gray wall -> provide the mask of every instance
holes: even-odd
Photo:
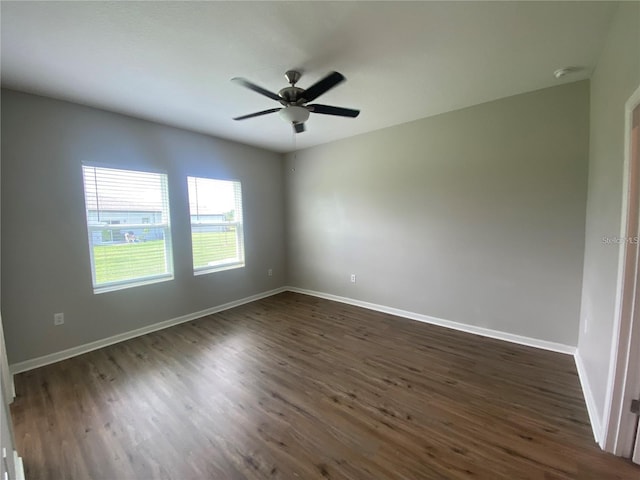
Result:
[[[280,287],[285,284],[282,155],[202,135],[73,104],[2,89],[2,256],[2,309],[9,359],[13,363],[58,351]],[[159,169],[168,172],[175,274],[173,281],[95,295],[92,290],[81,168],[83,160],[132,169]],[[237,179],[243,182],[246,260],[245,268],[204,275],[192,276],[189,215],[186,175]],[[65,325],[56,327],[52,324],[54,312],[65,312]],[[267,277],[267,268],[273,268],[274,277]]]
[[[584,81],[511,97],[293,153],[286,160],[288,268],[290,285],[389,306],[454,321],[568,345],[577,344],[584,240],[589,122],[589,83]],[[357,284],[349,283],[349,274],[357,273]]]
[[[583,290],[580,332],[578,348],[593,395],[599,418],[603,416],[607,384],[614,324],[616,287],[620,246],[613,244],[606,244],[601,240],[605,236],[613,237],[620,235],[623,179],[625,103],[640,84],[640,3],[621,3],[614,19],[605,45],[592,78],[591,89],[591,121],[588,194]]]

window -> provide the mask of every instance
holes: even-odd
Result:
[[[194,271],[197,274],[244,266],[244,242],[241,185],[240,181],[233,181],[191,177],[187,177],[191,223],[193,263]]]
[[[173,279],[173,273],[167,181],[167,174],[105,168],[83,165],[85,201],[94,292],[99,293],[143,284]]]

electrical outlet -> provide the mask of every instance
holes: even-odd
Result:
[[[270,267],[270,269],[268,269],[268,275],[269,277],[273,276],[273,271]]]
[[[54,325],[56,325],[56,326],[64,324],[64,313],[55,313],[54,316]]]
[[[356,283],[356,274],[351,274],[350,279],[351,283]]]

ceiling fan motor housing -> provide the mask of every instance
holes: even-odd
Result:
[[[286,105],[298,103],[302,99],[302,95],[305,90],[301,88],[293,86],[289,86],[291,87],[286,87],[280,90],[277,94],[283,99],[279,102],[281,103],[286,106]]]

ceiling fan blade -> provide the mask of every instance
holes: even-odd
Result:
[[[316,113],[331,115],[339,116],[350,117],[354,118],[358,116],[360,112],[359,110],[350,109],[326,105],[316,104],[307,106],[311,112]]]
[[[277,112],[281,110],[283,108],[272,108],[274,109],[270,109],[250,114],[234,118],[234,120],[242,120],[267,114]]]
[[[305,125],[304,123],[294,123],[293,126],[296,133],[301,133],[305,131],[306,130]]]
[[[277,101],[283,100],[277,94],[269,91],[243,78],[239,77],[231,78],[231,81],[263,95]]]
[[[341,82],[345,80],[345,77],[341,74],[334,71],[307,89],[305,91],[301,96],[307,102],[312,101],[329,90],[334,87]]]

